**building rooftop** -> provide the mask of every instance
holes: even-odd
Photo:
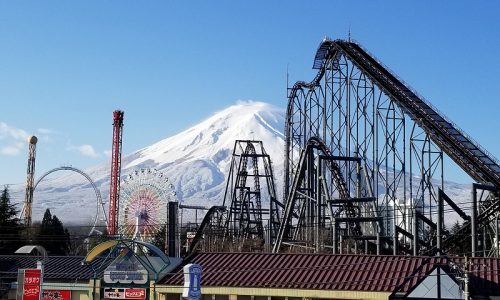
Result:
[[[206,286],[309,289],[322,290],[348,290],[382,292],[405,292],[422,280],[435,266],[439,265],[443,266],[460,276],[459,271],[463,266],[464,258],[392,256],[356,255],[302,254],[233,253],[199,253],[188,259],[185,263],[195,263],[201,265],[203,269],[201,285]],[[475,289],[496,291],[500,294],[500,280],[499,275],[500,259],[494,258],[469,258],[470,278],[471,286]],[[159,284],[172,285],[182,285],[184,280],[182,268],[177,268],[174,272],[160,280]]]
[[[83,256],[49,256],[44,266],[44,280],[55,281],[74,281],[81,280],[87,281],[93,278],[94,274],[94,271],[90,265],[82,265],[84,258]],[[16,281],[17,277],[18,269],[31,268],[36,268],[37,258],[38,257],[21,255],[2,255],[0,258],[0,278],[7,281]],[[98,273],[98,277],[102,277],[102,273]]]
[[[437,266],[441,266],[458,279],[463,276],[465,268],[464,257],[422,257],[400,256],[350,255],[308,254],[231,253],[197,253],[190,257],[159,281],[157,285],[182,286],[184,282],[183,265],[193,263],[201,265],[203,269],[201,285],[210,287],[280,288],[322,290],[388,292],[406,292],[419,283]],[[94,271],[90,265],[82,265],[83,256],[52,256],[46,261],[44,276],[45,280],[55,282],[84,281],[94,278]],[[471,290],[488,295],[500,295],[500,258],[469,258],[468,263]],[[0,278],[4,283],[17,281],[18,268],[35,268],[37,258],[31,256],[5,255],[0,257]],[[102,273],[98,273],[97,277],[102,279]],[[101,257],[95,263],[100,264]]]

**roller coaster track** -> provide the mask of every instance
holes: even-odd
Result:
[[[280,225],[280,211],[284,206],[277,200],[270,156],[266,153],[262,141],[248,140],[236,140],[233,150],[230,169],[224,194],[223,206],[229,206],[221,224],[225,231],[224,238],[233,241],[238,241],[241,245],[246,244],[258,247],[262,246],[266,247],[274,242]],[[263,215],[269,215],[269,223],[264,225]],[[263,208],[262,204],[263,200],[266,205],[269,200],[269,208]]]
[[[431,140],[473,179],[481,183],[489,183],[496,187],[497,192],[492,195],[491,199],[483,205],[476,221],[480,224],[486,224],[491,217],[500,211],[500,196],[498,192],[500,188],[500,162],[429,103],[395,75],[373,56],[366,51],[359,45],[350,41],[338,40],[325,40],[320,46],[316,55],[313,68],[320,69],[315,79],[311,83],[298,82],[291,91],[293,97],[299,89],[304,87],[311,88],[319,83],[325,71],[324,65],[326,60],[334,58],[338,55],[343,54],[355,65],[359,68],[405,112],[415,122],[428,134]],[[466,221],[460,232],[444,241],[445,248],[457,243],[466,231],[470,231],[470,221]]]
[[[194,253],[197,248],[199,243],[203,240],[205,234],[211,229],[210,227],[214,224],[219,224],[221,215],[227,210],[224,206],[212,206],[207,212],[196,233],[190,245],[188,254]]]
[[[445,253],[454,245],[456,245],[466,238],[468,238],[471,232],[471,221],[465,221],[459,230],[449,237],[443,241],[443,247],[442,252]],[[489,223],[491,217],[500,210],[500,202],[498,196],[495,198],[493,198],[489,205],[485,205],[484,209],[477,219],[477,223],[485,225]],[[438,249],[431,249],[435,252]]]
[[[408,85],[393,73],[371,54],[355,42],[340,40],[324,40],[317,50],[313,66],[318,72],[313,80],[309,82],[301,81],[296,82],[288,94],[288,102],[286,126],[285,165],[285,177],[284,194],[287,201],[293,200],[293,195],[296,191],[298,182],[303,179],[296,177],[304,167],[302,153],[298,161],[293,156],[293,151],[299,149],[303,151],[308,145],[308,140],[318,129],[314,125],[310,128],[305,125],[317,121],[306,119],[311,118],[305,106],[314,96],[315,90],[327,89],[327,83],[323,83],[325,76],[334,72],[342,72],[345,59],[349,61],[402,111],[407,116],[414,122],[439,149],[449,157],[475,181],[482,184],[491,185],[495,187],[488,200],[480,203],[480,211],[476,219],[479,224],[487,224],[492,217],[500,212],[500,162],[440,112]],[[443,249],[457,243],[461,234],[457,234],[444,241]],[[290,212],[285,209],[284,223],[291,218],[295,212]],[[465,221],[461,233],[471,229],[470,221]],[[278,241],[288,234],[280,231]],[[339,193],[343,193],[339,185]],[[349,210],[344,212],[349,215]]]
[[[230,217],[228,217],[227,222],[232,221],[238,223],[238,232],[235,232],[236,236],[242,238],[246,238],[250,235],[256,235],[264,239],[264,233],[262,221],[262,211],[259,176],[259,170],[256,150],[252,143],[247,143],[244,153],[241,156],[240,165],[236,177],[238,196],[235,194],[232,200],[229,212]],[[253,189],[251,189],[247,186],[248,170],[248,159],[251,158],[252,162],[251,169],[253,173]],[[229,228],[228,223],[225,228]]]
[[[305,171],[308,164],[307,159],[313,149],[318,149],[324,156],[331,156],[330,150],[328,148],[318,137],[311,137],[307,143],[306,147],[302,151],[296,172],[294,178],[291,192],[288,196],[285,206],[284,215],[278,233],[276,242],[273,248],[273,252],[275,253],[279,252],[282,244],[289,235],[292,227],[292,223],[291,221],[293,216],[300,217],[302,214],[301,209],[304,205],[297,205],[296,198],[305,177]],[[337,187],[340,198],[345,199],[351,199],[347,185],[339,166],[334,160],[328,160],[329,169]],[[343,209],[348,217],[353,218],[359,217],[353,208],[353,204],[348,202],[344,205]],[[349,224],[359,235],[360,233],[359,224]]]
[[[350,196],[346,182],[343,176],[339,166],[335,161],[329,161],[330,168],[333,175],[338,188],[340,197],[344,199],[350,198]],[[327,146],[320,139],[316,137],[312,137],[309,143],[310,145],[316,147],[322,151],[326,156],[331,156],[331,153]]]
[[[403,109],[430,137],[442,150],[470,176],[478,182],[487,183],[500,187],[500,165],[498,161],[452,122],[448,120],[425,100],[394,75],[379,62],[356,43],[339,40],[333,41],[324,41],[316,57],[314,67],[321,68],[322,63],[326,58],[341,52],[357,66],[361,69]],[[318,75],[324,72],[320,71]]]

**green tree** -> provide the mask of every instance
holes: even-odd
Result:
[[[49,209],[47,209],[44,214],[44,215],[38,234],[38,244],[42,246],[46,249],[49,254],[54,255],[65,255],[69,253],[71,247],[70,236],[68,230],[64,228],[62,222],[58,219],[56,215],[52,215]]]
[[[461,227],[461,226],[458,220],[456,220],[456,222],[452,225],[451,230],[451,234],[456,234],[460,231]]]
[[[0,196],[0,254],[12,254],[20,247],[24,244],[23,234],[23,227],[20,221],[17,217],[18,212],[15,207],[15,205],[10,203],[10,196],[7,185],[5,186]]]
[[[166,226],[162,226],[160,230],[155,234],[151,242],[151,244],[152,244],[163,250],[166,249]]]
[[[468,230],[463,230],[464,224],[460,224],[458,220],[452,226],[450,231],[452,235],[458,235],[461,237],[460,242],[459,242],[455,244],[448,250],[448,254],[454,255],[458,255],[462,256],[465,255],[469,255],[471,251],[471,249],[470,226]]]

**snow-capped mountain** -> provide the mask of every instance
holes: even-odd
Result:
[[[154,168],[168,177],[176,192],[178,200],[185,204],[207,206],[222,204],[225,185],[225,177],[229,171],[235,140],[260,140],[273,161],[274,173],[277,179],[282,178],[284,138],[283,134],[284,120],[284,110],[266,103],[249,101],[238,103],[213,115],[200,123],[180,133],[130,154],[122,156],[122,179],[137,170],[144,168]],[[82,175],[72,172],[54,174],[40,182],[34,195],[33,220],[40,220],[47,207],[65,222],[91,223],[98,209],[95,194],[90,183]],[[106,164],[83,170],[93,180],[100,191],[105,208],[107,211],[109,198],[109,183],[110,165]],[[19,194],[17,198],[22,199],[21,192],[16,193],[13,188],[13,193]],[[279,181],[277,190],[282,191]],[[126,127],[123,134],[126,135]]]
[[[235,140],[260,140],[271,158],[278,196],[280,200],[283,183],[283,171],[284,127],[285,121],[284,110],[266,103],[249,101],[236,104],[216,113],[200,123],[176,135],[164,139],[130,154],[122,156],[122,180],[137,170],[147,168],[156,169],[167,177],[176,192],[178,200],[184,204],[209,207],[222,204],[226,182],[226,177],[229,173],[232,153]],[[61,174],[55,174],[43,180],[37,188],[34,196],[33,221],[40,220],[47,207],[65,223],[92,224],[98,210],[103,211],[97,204],[95,193],[89,181],[79,174],[72,172]],[[108,210],[110,164],[107,163],[83,170],[93,180],[100,192],[104,205],[104,210]],[[468,186],[447,182],[447,194],[458,203],[469,201],[470,191]],[[12,187],[13,199],[24,199],[23,187]],[[126,140],[126,129],[124,139]],[[42,174],[37,174],[37,178]]]
[[[225,176],[228,172],[235,140],[262,140],[270,157],[276,159],[273,164],[282,167],[283,163],[282,153],[284,144],[283,130],[284,120],[283,111],[268,104],[257,102],[242,102],[217,113],[206,120],[172,137],[168,138],[125,157],[122,161],[123,173],[139,168],[147,167],[162,170],[174,184],[179,200],[184,202],[214,204],[219,203],[221,189],[225,182]]]

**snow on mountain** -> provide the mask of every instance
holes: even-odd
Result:
[[[153,168],[165,174],[173,184],[179,200],[185,204],[209,206],[222,204],[225,185],[225,177],[228,173],[235,140],[261,140],[267,152],[273,161],[274,175],[282,179],[284,138],[283,134],[284,120],[284,110],[262,102],[242,101],[213,115],[200,123],[178,134],[122,157],[122,178],[140,168]],[[62,177],[59,172],[46,177],[37,188],[34,196],[33,221],[41,220],[44,210],[48,208],[65,222],[90,224],[97,212],[96,197],[91,185],[82,175],[72,172],[65,172]],[[106,164],[83,170],[93,180],[100,191],[106,211],[108,207],[109,195],[109,181],[110,165]],[[13,187],[13,194],[19,199],[23,199],[22,187]],[[124,143],[126,143],[126,128],[124,128]],[[37,178],[43,174],[37,174]]]
[[[238,103],[213,115],[200,123],[176,135],[164,139],[154,144],[122,157],[122,179],[137,170],[144,168],[156,169],[168,177],[176,192],[178,200],[185,204],[206,206],[221,205],[223,200],[226,178],[228,174],[235,140],[261,140],[273,163],[273,171],[275,176],[276,190],[280,200],[283,184],[284,110],[266,103],[249,101]],[[58,172],[46,177],[37,188],[34,196],[33,221],[40,220],[47,207],[65,223],[92,224],[98,209],[96,197],[91,185],[82,175],[72,172],[66,172],[62,174]],[[109,182],[110,164],[107,163],[83,170],[94,181],[100,192],[106,211],[108,207],[109,195]],[[447,193],[457,203],[470,201],[470,186],[446,182]],[[15,200],[24,199],[23,186],[10,188]],[[124,144],[127,139],[127,131],[125,126],[124,131]],[[36,174],[38,179],[43,174]]]
[[[283,162],[282,154],[284,142],[283,132],[284,116],[282,110],[262,102],[242,102],[217,113],[206,120],[176,135],[149,146],[123,158],[122,162],[123,172],[126,173],[135,169],[147,167],[160,170],[167,175],[174,184],[180,201],[195,203],[205,205],[212,204],[219,204],[222,200],[220,194],[225,183],[225,176],[228,172],[235,140],[261,140],[271,158],[276,159],[274,165],[282,168]]]

